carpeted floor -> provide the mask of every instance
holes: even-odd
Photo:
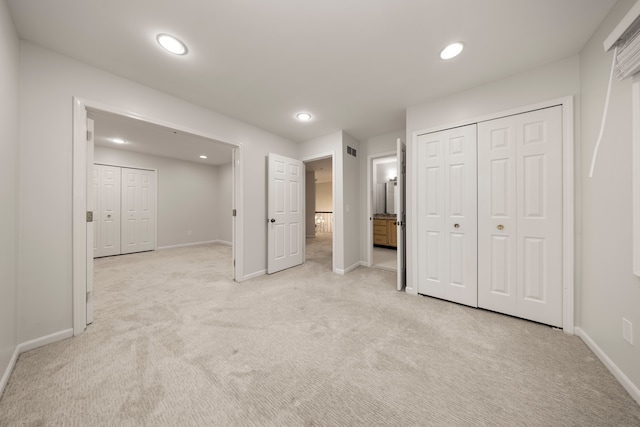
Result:
[[[0,426],[146,426],[265,425],[270,426],[357,425],[640,426],[640,408],[579,339],[538,324],[429,298],[411,296],[395,291],[395,272],[360,267],[344,277],[331,273],[330,247],[320,239],[309,239],[305,265],[239,284],[231,281],[231,248],[213,245],[176,249],[96,260],[96,320],[83,335],[21,354],[0,403]]]

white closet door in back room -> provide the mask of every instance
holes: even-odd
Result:
[[[559,106],[484,122],[478,124],[478,306],[484,308],[555,326],[562,327],[562,112]]]
[[[418,181],[417,185],[418,199],[418,293],[472,306],[477,306],[477,219],[476,124],[417,136]]]
[[[117,167],[95,164],[93,169],[94,173],[94,180],[95,212],[94,219],[95,223],[94,230],[94,257],[100,257],[120,254],[120,204],[121,182],[121,168]]]
[[[136,169],[122,168],[122,203],[121,254],[151,250],[155,249],[155,213],[156,175],[155,171]]]

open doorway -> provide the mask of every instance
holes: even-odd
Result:
[[[399,200],[398,183],[397,156],[395,154],[381,157],[373,158],[371,165],[371,209],[372,225],[371,266],[387,270],[397,271],[397,244],[396,233],[397,215]]]
[[[306,183],[305,194],[306,250],[305,257],[307,261],[313,261],[326,265],[327,269],[333,270],[333,255],[334,207],[333,155],[316,159],[305,161],[305,175]]]
[[[154,129],[200,141],[201,145],[197,150],[198,156],[206,154],[199,152],[204,146],[215,151],[215,147],[224,151],[227,158],[231,152],[231,162],[226,164],[230,171],[229,175],[231,202],[228,214],[230,225],[227,229],[231,237],[230,241],[233,265],[230,269],[234,280],[243,280],[242,221],[242,201],[243,197],[242,178],[241,146],[217,138],[210,135],[161,120],[149,118],[113,107],[74,97],[73,143],[74,151],[73,178],[73,229],[74,233],[73,244],[73,313],[74,335],[78,335],[84,331],[88,322],[89,308],[87,303],[93,284],[93,253],[92,249],[93,233],[93,208],[94,200],[91,196],[95,139],[94,122],[89,116],[113,116],[123,120],[128,120],[148,130]],[[166,147],[155,137],[153,144],[147,148],[148,152],[161,157]],[[173,150],[190,155],[187,145],[180,145],[177,151],[174,143]],[[137,141],[139,136],[130,137],[131,141]]]

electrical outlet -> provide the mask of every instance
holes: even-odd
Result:
[[[622,320],[622,329],[623,339],[624,339],[632,345],[633,345],[633,340],[632,323],[628,320],[624,318]]]

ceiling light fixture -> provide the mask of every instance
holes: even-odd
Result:
[[[311,120],[311,115],[308,113],[304,113],[298,113],[296,116],[296,118],[300,121],[307,121]]]
[[[199,157],[202,159],[207,159],[207,156],[205,155],[200,155]]]
[[[440,58],[445,60],[453,58],[457,56],[462,52],[464,48],[464,44],[461,42],[454,42],[445,47],[440,53]]]
[[[174,54],[179,55],[185,55],[188,51],[186,45],[181,41],[175,37],[170,35],[164,34],[158,34],[156,38],[157,42],[166,50]]]
[[[119,144],[126,144],[127,142],[127,141],[121,138],[110,138],[109,140],[114,143]]]

